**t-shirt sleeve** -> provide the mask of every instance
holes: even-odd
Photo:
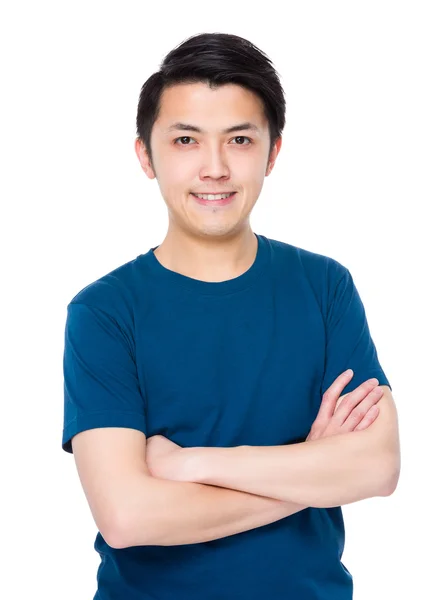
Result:
[[[379,385],[387,385],[392,389],[390,384],[379,362],[377,350],[371,336],[364,306],[349,270],[336,261],[339,268],[333,275],[338,284],[329,283],[330,295],[325,322],[326,326],[326,350],[325,369],[322,383],[321,396],[325,392],[339,375],[348,369],[352,369],[353,375],[349,382],[343,390],[341,395],[351,392],[366,380],[374,377],[378,379]]]
[[[145,401],[141,391],[135,362],[129,337],[114,317],[101,309],[81,303],[70,303],[67,307],[63,361],[64,389],[64,421],[62,437],[62,449],[72,454],[71,440],[74,435],[85,430],[102,427],[126,427],[139,430],[146,434]]]

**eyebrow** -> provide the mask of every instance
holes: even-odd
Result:
[[[222,134],[225,134],[240,131],[250,130],[255,132],[260,133],[259,128],[254,124],[250,122],[246,122],[234,125],[221,131]],[[166,130],[166,132],[174,131],[175,130],[194,131],[198,133],[206,133],[204,130],[194,125],[184,123],[180,122],[176,122],[169,126]]]

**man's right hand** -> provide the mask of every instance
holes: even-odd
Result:
[[[379,407],[375,406],[383,394],[383,389],[379,387],[377,378],[365,382],[339,400],[341,393],[352,377],[353,371],[347,374],[343,373],[336,379],[323,395],[321,406],[306,441],[310,441],[339,434],[362,430],[368,428],[377,417],[379,413]]]

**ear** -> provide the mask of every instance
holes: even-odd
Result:
[[[156,175],[154,170],[149,159],[148,153],[146,149],[145,145],[141,139],[138,136],[135,140],[135,151],[142,168],[146,175],[151,179],[155,179]]]
[[[274,166],[277,157],[280,151],[282,143],[282,136],[280,136],[276,141],[272,150],[269,157],[267,168],[265,175],[266,176],[268,176],[271,172]]]

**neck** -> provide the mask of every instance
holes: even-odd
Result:
[[[211,236],[199,237],[189,236],[180,232],[168,232],[164,240],[154,252],[156,257],[162,265],[168,269],[189,277],[209,282],[218,282],[232,279],[241,275],[249,269],[255,260],[257,252],[257,239],[250,227],[243,232],[236,235],[219,238]]]

